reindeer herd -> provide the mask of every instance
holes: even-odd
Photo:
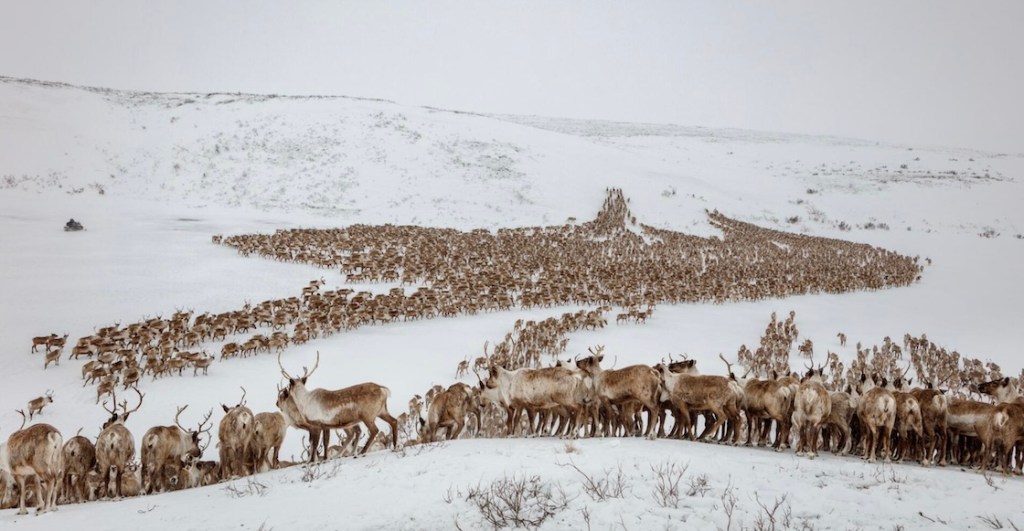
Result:
[[[884,353],[876,349],[867,367],[889,367],[890,373],[853,372],[837,377],[828,371],[841,370],[830,352],[828,365],[808,365],[803,373],[756,374],[777,361],[763,358],[778,355],[763,347],[778,342],[767,332],[752,360],[734,362],[746,367],[741,376],[722,354],[726,375],[702,375],[692,358],[606,369],[603,346],[590,347],[589,355],[558,361],[552,366],[511,368],[506,353],[486,355],[486,375],[475,369],[477,385],[460,382],[429,390],[425,405],[415,396],[408,412],[396,419],[388,410],[389,388],[370,382],[335,390],[306,387],[320,365],[319,351],[311,370],[304,368],[301,376],[288,373],[278,353],[279,370],[286,383],[277,391],[277,412],[253,413],[245,404],[245,388],[236,406],[222,405],[224,413],[217,430],[219,461],[201,460],[212,438],[211,410],[191,429],[180,422],[189,405],[178,407],[173,425],[150,427],[139,444],[124,422],[143,405],[144,393],[132,386],[137,401],[131,409],[127,399],[102,403],[110,416],[94,442],[78,434],[65,442],[59,430],[47,424],[34,424],[15,431],[0,448],[0,468],[7,480],[3,500],[5,508],[17,501],[21,515],[33,504],[39,513],[55,509],[57,504],[149,494],[194,487],[295,464],[278,459],[288,426],[307,433],[309,462],[350,454],[366,429],[366,440],[359,452],[435,442],[443,427],[445,439],[473,436],[656,437],[772,447],[776,452],[789,448],[812,459],[821,451],[859,455],[867,461],[915,461],[925,466],[954,464],[986,471],[993,462],[1005,473],[1020,473],[1024,460],[1024,403],[1015,378],[1005,377],[961,387],[933,378],[923,387],[913,387],[905,375],[917,364],[918,375],[941,374],[951,354],[924,359],[934,343],[922,348],[908,335],[913,360],[897,371],[891,347]],[[771,322],[769,330],[795,331],[792,312],[786,323]],[[413,434],[400,441],[401,424],[419,424]],[[379,440],[378,418],[390,427],[389,437]],[[340,446],[329,445],[332,430],[345,438]]]
[[[87,358],[80,372],[110,416],[95,442],[78,434],[65,442],[57,429],[46,424],[22,425],[0,448],[0,466],[6,479],[2,507],[34,505],[43,513],[60,503],[146,494],[206,485],[291,464],[278,456],[289,426],[306,433],[309,462],[350,454],[364,441],[360,451],[430,442],[467,436],[553,435],[568,438],[626,436],[664,437],[788,448],[813,458],[822,450],[884,460],[914,460],[926,465],[954,463],[987,469],[993,457],[1005,472],[1015,463],[1019,474],[1024,411],[1014,379],[1000,377],[998,368],[952,354],[922,338],[904,338],[912,362],[898,369],[901,351],[887,338],[881,349],[858,349],[848,369],[830,352],[825,366],[811,366],[801,375],[790,373],[789,354],[798,336],[792,313],[783,323],[773,318],[757,350],[741,347],[723,375],[702,375],[691,359],[617,368],[607,367],[602,346],[590,348],[589,356],[559,361],[572,331],[605,328],[612,308],[620,307],[614,324],[646,323],[659,303],[747,300],[817,292],[832,293],[906,285],[920,278],[919,260],[862,244],[773,231],[708,213],[723,237],[699,238],[636,223],[621,190],[611,190],[595,221],[554,227],[462,232],[448,229],[357,225],[343,229],[279,231],[272,235],[213,236],[214,243],[236,248],[239,253],[339,269],[349,282],[398,282],[387,294],[343,289],[323,291],[324,279],[311,281],[300,296],[266,301],[217,314],[178,310],[174,315],[103,327],[76,342],[69,359]],[[459,382],[411,398],[408,412],[395,417],[388,412],[389,388],[371,382],[336,390],[306,387],[321,359],[298,377],[285,370],[281,355],[288,347],[358,327],[422,318],[585,303],[589,308],[538,321],[517,321],[514,329],[481,357],[458,363],[456,378],[478,377],[475,385]],[[189,405],[179,407],[172,424],[146,430],[139,444],[123,422],[143,404],[145,378],[206,374],[215,359],[203,345],[218,341],[221,362],[272,352],[287,383],[277,391],[277,411],[253,413],[245,404],[245,390],[236,406],[221,405],[224,415],[216,430],[218,461],[202,460],[213,437],[212,409],[191,429],[180,422]],[[44,369],[60,360],[68,334],[33,337],[32,352],[45,348]],[[28,422],[53,400],[52,391],[29,402]],[[905,377],[911,364],[928,386],[913,388]],[[814,344],[805,339],[798,353],[813,360]],[[116,396],[131,391],[139,399],[133,408]],[[378,418],[390,427],[389,437],[379,437]],[[344,442],[330,445],[332,431]],[[407,296],[404,285],[420,285]]]

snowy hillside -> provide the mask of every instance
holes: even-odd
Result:
[[[736,303],[661,305],[646,324],[625,324],[571,334],[567,352],[576,355],[599,343],[622,364],[655,363],[669,353],[688,353],[708,375],[725,372],[716,354],[734,355],[741,344],[755,345],[771,313],[796,312],[802,338],[850,359],[856,342],[877,346],[885,336],[921,335],[970,357],[995,361],[1013,376],[1024,366],[1016,345],[1024,290],[1017,271],[1024,258],[1024,156],[935,147],[886,145],[861,140],[688,127],[469,114],[354,98],[138,93],[0,78],[0,318],[4,391],[0,406],[0,439],[18,427],[25,402],[53,388],[56,400],[41,416],[69,437],[77,431],[94,438],[107,414],[97,405],[95,388],[81,386],[81,362],[66,360],[43,371],[42,355],[29,353],[32,336],[69,333],[69,344],[103,326],[171,315],[178,308],[218,314],[267,299],[297,296],[310,280],[324,278],[327,290],[344,287],[386,294],[396,283],[348,284],[338,270],[240,255],[227,246],[211,245],[211,236],[273,232],[278,229],[394,223],[463,229],[552,225],[593,219],[609,187],[622,188],[639,222],[700,236],[719,235],[704,213],[709,209],[768,228],[861,242],[932,260],[919,282],[903,288]],[[257,477],[265,489],[240,480],[241,495],[223,485],[120,502],[62,506],[56,514],[27,518],[0,511],[0,522],[47,529],[76,523],[90,529],[135,528],[144,522],[162,528],[344,528],[467,529],[485,526],[466,490],[519,472],[562,484],[569,504],[542,528],[616,528],[730,528],[724,506],[733,492],[738,500],[730,529],[755,526],[763,504],[787,495],[792,527],[835,528],[986,528],[984,517],[1015,518],[1013,501],[1024,492],[1020,478],[986,480],[974,472],[904,464],[879,466],[826,455],[812,462],[784,453],[673,441],[540,439],[463,441],[341,462],[328,476],[305,483],[298,468]],[[372,380],[391,388],[390,412],[403,413],[411,396],[454,381],[457,362],[481,355],[483,342],[502,339],[516,320],[555,317],[579,307],[552,307],[368,326],[289,348],[284,357],[290,367],[309,365],[318,350],[324,357],[313,384],[331,388]],[[196,421],[207,409],[236,403],[243,384],[253,411],[272,411],[280,373],[273,355],[216,362],[206,376],[168,377],[144,382],[145,405],[127,424],[137,439],[150,426],[172,422],[176,406],[188,403]],[[655,501],[656,467],[689,464],[683,486],[706,474],[707,485],[669,507]],[[584,492],[579,473],[562,465],[571,459],[591,475],[623,465],[628,494],[600,502]],[[289,431],[282,454],[299,458],[299,432]],[[59,229],[72,216],[88,230],[68,234]],[[841,330],[851,341],[843,348],[835,337]]]

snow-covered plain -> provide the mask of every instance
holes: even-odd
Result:
[[[472,229],[555,224],[594,217],[609,186],[623,188],[635,216],[651,225],[697,234],[713,234],[704,209],[772,228],[863,242],[932,259],[920,282],[906,288],[742,303],[660,306],[646,325],[619,325],[572,335],[570,354],[600,343],[623,364],[656,361],[669,353],[689,353],[708,374],[724,372],[717,355],[756,343],[771,313],[795,311],[802,338],[849,358],[856,343],[880,344],[883,337],[927,333],[931,340],[969,356],[998,362],[1012,375],[1024,365],[1017,348],[1023,290],[1018,265],[1024,258],[1023,155],[744,131],[471,114],[349,98],[131,93],[0,78],[0,338],[3,379],[0,426],[3,438],[21,423],[15,410],[50,388],[57,398],[41,417],[65,433],[95,436],[106,414],[95,402],[95,389],[81,386],[79,361],[43,370],[41,354],[29,354],[32,336],[69,333],[69,344],[98,327],[169,314],[182,308],[219,313],[270,298],[296,296],[308,281],[322,276],[330,289],[345,284],[339,272],[237,255],[231,248],[210,244],[210,236],[363,223],[399,223]],[[0,522],[30,528],[133,529],[144,525],[165,528],[447,529],[487,527],[466,491],[505,477],[536,475],[563,488],[569,504],[543,525],[543,529],[577,529],[590,528],[749,529],[783,493],[796,528],[988,528],[983,516],[1024,525],[1018,506],[1024,487],[1020,478],[986,478],[957,468],[927,470],[914,465],[868,465],[851,458],[798,459],[794,454],[674,441],[513,439],[465,440],[328,464],[320,478],[306,483],[300,469],[282,470],[237,483],[131,500],[68,506],[39,518],[0,511]],[[480,355],[484,341],[501,338],[518,318],[543,318],[574,309],[569,307],[495,313],[366,327],[289,348],[284,358],[291,368],[310,364],[316,350],[324,357],[312,384],[331,388],[371,380],[391,388],[391,413],[405,412],[407,399],[432,385],[452,383],[457,362]],[[126,423],[138,439],[149,426],[171,423],[176,405],[191,404],[187,417],[237,401],[243,384],[253,411],[271,411],[280,374],[272,355],[215,363],[208,376],[167,377],[144,385],[145,406]],[[562,465],[571,461],[592,476],[623,467],[624,497],[598,501],[583,492],[581,473]],[[657,503],[655,467],[687,464],[677,508]],[[69,216],[82,221],[87,231],[67,234],[60,229]],[[291,431],[282,454],[299,456],[299,436]],[[737,496],[731,524],[725,510],[730,494]],[[708,488],[686,495],[703,474]],[[374,284],[354,287],[385,292],[394,285]],[[851,339],[845,348],[835,338],[840,330]]]

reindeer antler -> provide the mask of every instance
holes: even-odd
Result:
[[[316,360],[314,366],[312,370],[307,371],[305,367],[303,367],[304,371],[304,375],[301,379],[307,378],[313,374],[318,367],[320,359],[319,351],[317,349],[316,354]]]
[[[177,412],[175,418],[175,423],[182,431],[187,432],[191,431],[181,425],[179,421],[179,417],[184,410],[189,406],[187,405],[177,408]]]
[[[719,358],[726,364],[728,373],[730,374],[734,374],[733,372],[732,365],[731,363],[727,361],[721,353],[719,353]]]
[[[243,386],[239,386],[243,392],[243,394],[239,403],[236,407],[240,407],[244,405],[245,403],[246,390]]]
[[[132,389],[136,392],[139,397],[139,401],[135,408],[129,411],[126,409],[124,413],[125,417],[131,413],[138,411],[141,406],[143,402],[144,396],[139,390],[136,385]],[[125,399],[124,404],[125,410],[127,405],[127,400]]]
[[[290,375],[289,375],[283,366],[281,362],[281,352],[279,351],[278,353],[277,360],[282,374],[286,379],[290,380],[295,379]]]
[[[27,418],[25,414],[21,409],[14,410],[21,415],[22,419],[22,423],[18,430],[19,431],[21,431],[24,427],[27,421]]]
[[[213,411],[214,410],[210,409],[201,422],[200,422],[196,431],[201,434],[204,433],[209,433],[212,428],[212,421],[209,426],[204,429],[203,426],[209,421],[212,416]]]

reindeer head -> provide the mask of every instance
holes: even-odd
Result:
[[[294,377],[285,370],[281,361],[281,352],[278,353],[278,363],[282,374],[289,382],[287,389],[292,390],[298,385],[302,385],[304,387],[308,378],[318,368],[319,362],[319,351],[316,351],[316,361],[312,370],[308,370],[303,366],[304,372],[301,377]]]
[[[240,387],[243,392],[242,396],[239,403],[235,405],[237,406],[230,407],[222,403],[222,407],[225,413],[228,413],[233,410],[241,407],[245,405],[245,401],[246,391],[244,387]]]
[[[52,403],[53,401],[53,397],[54,391],[51,389],[49,389],[45,392],[44,397],[47,403]]]
[[[110,419],[105,422],[102,427],[105,429],[111,425],[126,422],[130,414],[136,412],[140,408],[144,398],[144,394],[139,391],[137,387],[132,388],[137,394],[140,400],[134,409],[127,410],[127,400],[121,401],[121,413],[118,413],[118,405],[116,399],[116,389],[111,388],[111,396],[114,403],[113,409],[107,408],[107,402],[103,401],[103,406],[106,411],[111,414]]]
[[[188,405],[178,408],[175,418],[175,423],[181,431],[189,435],[192,442],[192,447],[185,455],[199,459],[202,455],[204,449],[200,446],[200,438],[203,433],[208,434],[212,428],[212,422],[208,427],[204,427],[210,419],[212,415],[212,409],[208,412],[198,426],[196,430],[190,430],[182,426],[179,421],[180,414],[188,407]]]

